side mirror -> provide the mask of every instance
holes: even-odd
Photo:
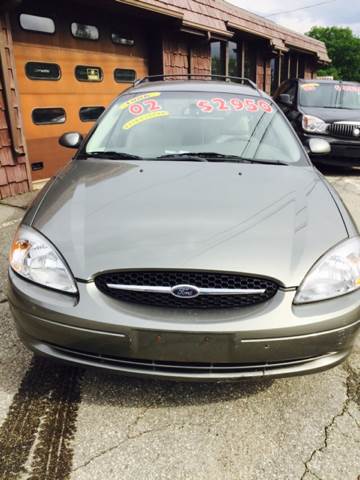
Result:
[[[278,102],[286,106],[292,106],[293,104],[293,103],[289,94],[280,94],[278,98]]]
[[[59,139],[59,144],[64,147],[76,149],[79,148],[83,140],[83,136],[80,133],[76,132],[65,132]]]
[[[311,138],[308,143],[309,147],[310,153],[316,155],[326,155],[330,153],[331,151],[331,146],[329,142],[327,140],[319,138]]]

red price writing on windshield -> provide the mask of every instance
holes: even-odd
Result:
[[[247,112],[253,113],[261,111],[267,113],[272,113],[273,109],[272,105],[264,99],[257,100],[249,98],[242,99],[238,98],[232,98],[227,101],[225,99],[216,97],[209,100],[203,100],[201,99],[196,102],[197,107],[203,112],[207,113],[211,113],[215,110],[220,111],[239,111],[243,110]]]

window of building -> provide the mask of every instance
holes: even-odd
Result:
[[[135,42],[129,35],[127,35],[116,33],[112,33],[111,36],[112,42],[115,44],[127,46],[134,46]]]
[[[130,83],[134,82],[136,78],[136,74],[135,70],[118,68],[114,70],[114,80],[118,83]]]
[[[39,125],[60,124],[65,123],[66,118],[66,114],[64,109],[59,107],[60,108],[38,108],[33,110],[32,115],[32,119],[35,124]]]
[[[61,70],[59,65],[53,63],[33,62],[28,62],[25,66],[25,72],[27,77],[32,80],[59,80],[61,77]]]
[[[239,65],[239,55],[238,44],[234,42],[228,42],[228,75],[231,76],[236,77],[240,76],[239,74],[240,70]]]
[[[55,34],[55,24],[52,18],[33,15],[22,13],[19,18],[20,23],[21,27],[25,30],[49,34]]]
[[[295,79],[293,78],[298,78],[299,70],[299,60],[298,56],[293,54],[294,55],[291,55],[290,75],[290,78]]]
[[[106,108],[102,106],[89,106],[87,107],[81,107],[79,111],[79,116],[81,121],[86,122],[92,122],[97,120]]]
[[[226,58],[225,51],[226,45],[224,42],[216,41],[211,43],[211,71],[212,75],[225,75],[225,56]]]
[[[103,77],[103,73],[101,68],[100,67],[92,66],[84,66],[80,65],[75,67],[75,76],[78,81],[89,82],[98,82],[102,81]]]
[[[81,24],[79,23],[73,22],[71,25],[71,31],[73,36],[80,39],[91,40],[95,41],[99,39],[99,31],[97,27],[92,25]]]
[[[251,45],[247,42],[245,42],[244,47],[244,77],[248,78],[254,82],[256,82],[256,76],[257,56],[256,49]]]
[[[264,57],[262,64],[262,89],[265,93],[267,91],[268,83],[268,72],[267,65],[268,65],[266,56]]]
[[[278,56],[276,57],[271,59],[270,61],[271,81],[271,93],[274,93],[277,88],[278,88],[279,84],[279,58]]]
[[[305,58],[303,56],[299,56],[298,76],[298,78],[305,78],[305,71],[306,67],[305,62]]]
[[[290,78],[290,68],[289,70],[290,62],[290,54],[288,53],[282,57],[281,70],[281,80],[280,78],[281,83],[286,80]]]

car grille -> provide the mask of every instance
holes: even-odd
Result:
[[[278,285],[272,280],[241,275],[212,272],[166,271],[121,271],[119,272],[110,272],[98,275],[95,279],[96,285],[100,291],[111,297],[122,301],[162,307],[177,308],[188,308],[204,309],[245,307],[261,303],[273,297],[278,289]],[[189,285],[200,289],[200,294],[194,298],[178,298],[169,291],[162,293],[156,292],[157,287],[170,289],[178,285]],[[136,287],[145,287],[149,287],[155,291],[139,291]]]
[[[354,140],[360,140],[360,133],[359,135],[355,135],[353,131],[357,129],[360,130],[360,122],[356,123],[356,122],[350,124],[348,123],[334,123],[328,126],[328,133],[336,137],[348,138],[352,138]]]

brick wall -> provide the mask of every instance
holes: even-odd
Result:
[[[0,199],[10,196],[29,191],[31,177],[26,155],[25,145],[23,137],[20,108],[19,103],[19,96],[16,83],[16,76],[13,55],[11,33],[8,20],[5,15],[0,15]]]
[[[261,51],[258,51],[257,55],[256,74],[256,81],[258,88],[259,88],[269,94],[271,93],[271,77],[270,60],[263,55]],[[265,79],[265,85],[263,84]]]
[[[258,87],[262,90],[264,89],[265,72],[264,65],[264,59],[263,55],[259,52],[257,53],[256,64],[256,83]]]

